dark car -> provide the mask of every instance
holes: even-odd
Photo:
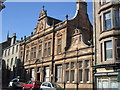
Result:
[[[24,80],[17,79],[15,78],[16,79],[12,79],[9,84],[9,87],[15,89],[22,89],[24,84]]]
[[[41,83],[42,82],[36,81],[29,81],[23,85],[23,90],[39,90]]]

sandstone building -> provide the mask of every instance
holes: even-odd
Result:
[[[43,8],[39,16],[37,25],[34,33],[31,33],[31,36],[27,37],[25,36],[23,40],[21,40],[20,45],[20,57],[24,65],[25,70],[23,75],[27,81],[31,79],[34,80],[38,80],[42,82],[45,81],[55,82],[59,84],[64,88],[92,88],[92,82],[93,84],[92,76],[92,66],[93,57],[92,36],[92,26],[89,20],[87,12],[87,3],[85,2],[79,2],[82,0],[78,0],[76,3],[76,13],[74,17],[72,19],[68,20],[68,15],[66,15],[66,19],[65,21],[61,21],[48,16],[46,12]]]
[[[118,0],[98,0],[98,2],[95,1],[97,0],[93,0],[93,20],[94,26],[93,33],[94,31],[93,39],[94,37],[95,55],[95,63],[94,61],[95,68],[95,72],[94,70],[95,75],[95,79],[96,85],[94,85],[98,88],[101,88],[98,90],[102,90],[106,88],[120,88],[119,82],[120,80],[120,1]]]

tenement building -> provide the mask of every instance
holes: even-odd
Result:
[[[93,83],[92,76],[92,63],[93,59],[92,46],[92,26],[88,18],[87,9],[87,3],[85,2],[79,2],[82,0],[78,0],[76,4],[76,13],[74,17],[72,19],[68,20],[68,15],[66,15],[66,19],[67,20],[63,21],[49,17],[44,9],[44,6],[39,16],[38,23],[35,29],[34,33],[31,33],[31,36],[27,37],[25,36],[23,40],[21,40],[20,51],[20,57],[23,62],[25,71],[24,70],[24,74],[23,74],[26,79],[27,80],[31,79],[32,80],[38,80],[42,82],[44,81],[55,82],[62,86],[64,88],[92,88],[92,81]]]
[[[93,13],[94,17],[93,21],[94,25],[94,36],[95,52],[95,60],[94,64],[95,66],[94,70],[95,82],[97,82],[96,85],[97,88],[101,88],[98,90],[102,90],[106,88],[115,88],[120,89],[119,80],[120,82],[120,1],[118,0],[98,0],[98,2],[97,2],[94,0],[93,1]]]
[[[7,36],[9,37],[7,37],[7,42],[9,39],[9,43],[5,44],[7,45],[3,50],[2,58],[4,62],[5,63],[2,63],[4,67],[4,70],[2,74],[4,75],[2,77],[3,81],[3,85],[5,81],[5,86],[8,86],[8,84],[10,81],[11,80],[19,75],[20,75],[20,71],[21,71],[19,68],[20,63],[19,54],[19,48],[20,44],[19,41],[16,40],[16,33],[14,33],[12,37]]]

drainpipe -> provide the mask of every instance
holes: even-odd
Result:
[[[96,19],[95,12],[96,14],[95,9],[95,0],[93,0],[93,30],[94,32],[93,37],[94,41],[93,39],[94,43],[93,46],[94,44],[94,66],[96,65],[97,56],[96,53],[97,55],[97,50],[96,45],[97,47],[96,42]],[[94,75],[96,70],[96,69],[94,68],[92,68],[95,69],[95,70],[93,70],[93,86],[93,90],[95,90],[95,75]]]
[[[23,57],[23,68],[22,66],[23,72],[23,77],[25,80],[25,72],[24,67],[25,57],[25,53],[26,41],[26,36],[24,36],[24,44]]]
[[[52,43],[53,41],[52,48],[52,64],[51,77],[51,82],[55,82],[55,81],[54,78],[55,80],[54,69],[54,52],[55,48],[54,50],[55,44],[55,32],[56,34],[55,30],[54,19],[53,22],[53,39]]]

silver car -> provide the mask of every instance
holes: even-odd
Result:
[[[43,82],[40,87],[40,90],[63,90],[65,89],[61,89],[63,88],[59,85],[55,83],[47,82]]]

